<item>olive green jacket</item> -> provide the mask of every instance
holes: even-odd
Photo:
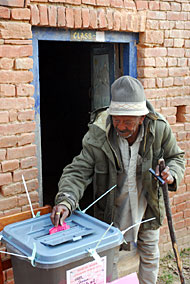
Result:
[[[87,186],[93,181],[94,193],[93,191],[94,200],[114,185],[117,184],[118,173],[122,173],[123,169],[119,148],[117,142],[117,135],[110,118],[106,109],[102,111],[98,111],[92,114],[92,118],[89,124],[89,130],[83,138],[83,147],[81,153],[73,159],[72,163],[65,168],[58,185],[59,191],[56,197],[56,204],[66,202],[72,211],[76,209],[79,201],[82,197]],[[144,124],[145,133],[139,149],[139,153],[142,158],[142,181],[148,205],[145,214],[145,219],[155,217],[157,218],[150,222],[144,223],[144,228],[151,229],[156,229],[161,226],[165,215],[163,196],[159,183],[153,178],[149,171],[149,168],[155,168],[160,158],[164,158],[167,166],[169,166],[171,173],[175,180],[174,184],[168,186],[169,190],[176,191],[184,173],[185,168],[184,153],[178,146],[175,138],[168,123],[163,116],[155,112],[151,105],[147,100],[147,106],[151,112],[145,117]],[[99,201],[94,208],[94,213],[96,217],[108,223],[114,221],[116,187],[108,194]]]

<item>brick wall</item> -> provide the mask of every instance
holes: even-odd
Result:
[[[19,0],[0,0],[0,216],[22,211],[28,209],[28,203],[21,180],[22,173],[24,174],[33,204],[33,206],[38,206],[38,195],[36,190],[38,186],[36,162],[36,146],[34,142],[34,107],[33,88],[30,84],[34,78],[31,70],[33,63],[31,58],[32,52],[31,30],[32,26],[51,27],[66,29],[90,29],[116,31],[139,32],[140,38],[138,46],[138,77],[144,86],[147,97],[158,111],[162,113],[168,120],[175,134],[180,147],[185,150],[187,163],[185,177],[177,194],[171,193],[170,198],[179,247],[190,247],[190,241],[190,12],[190,3],[182,0],[154,1],[110,0]],[[166,253],[171,246],[166,221],[161,230],[161,239],[160,244],[161,252]]]

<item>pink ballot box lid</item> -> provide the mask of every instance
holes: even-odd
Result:
[[[131,274],[116,280],[110,283],[111,284],[139,284],[139,279],[138,281],[137,274],[135,273],[133,273]]]

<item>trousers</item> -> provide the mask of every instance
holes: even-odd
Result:
[[[137,243],[137,248],[139,255],[140,259],[139,268],[139,283],[142,284],[156,284],[159,270],[159,261],[160,257],[159,248],[159,229],[157,230],[142,230],[140,229],[139,231]]]
[[[157,230],[144,230],[140,228],[138,234],[137,247],[137,251],[140,259],[139,266],[138,276],[139,280],[139,284],[156,284],[159,270],[159,261],[160,257],[159,248],[159,229]],[[118,278],[118,272],[117,265],[119,258],[119,251],[118,249],[115,253],[113,267],[112,281]]]

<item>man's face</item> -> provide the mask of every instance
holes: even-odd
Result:
[[[128,138],[133,136],[133,135],[138,133],[139,125],[143,124],[144,116],[115,116],[113,115],[112,117],[113,125],[116,130],[118,134],[124,138]]]

